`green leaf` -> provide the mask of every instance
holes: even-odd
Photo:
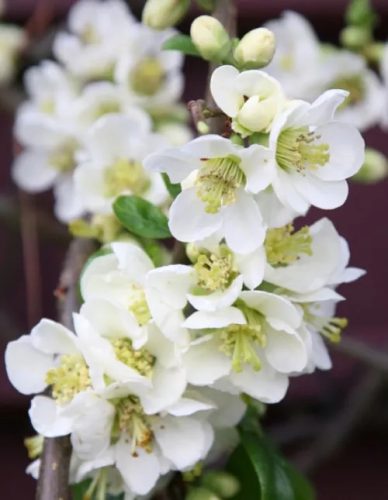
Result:
[[[91,480],[86,480],[84,481],[71,486],[72,495],[72,499],[75,500],[83,500],[86,492],[91,482]]]
[[[172,237],[168,227],[168,220],[164,213],[157,207],[144,199],[134,195],[130,196],[121,196],[117,198],[113,205],[113,209],[116,216],[123,226],[135,235],[146,238],[157,239],[162,239]]]
[[[192,41],[190,36],[181,34],[177,34],[165,41],[162,47],[165,50],[175,50],[183,53],[187,55],[195,56],[200,57],[199,52],[196,47]]]
[[[139,242],[140,242],[144,250],[150,258],[155,266],[156,267],[160,267],[165,263],[165,259],[166,253],[164,248],[160,244],[155,241],[151,239],[143,238],[139,238]]]
[[[182,189],[181,190],[181,186],[179,183],[175,184],[171,182],[167,174],[166,173],[162,173],[162,177],[166,187],[169,193],[174,200],[180,193]]]
[[[314,490],[310,482],[297,470],[288,462],[284,460],[283,465],[284,470],[287,475],[290,482],[292,486],[293,491],[295,500],[314,500],[316,497]]]

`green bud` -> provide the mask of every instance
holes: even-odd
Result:
[[[203,15],[194,20],[191,26],[190,34],[193,42],[203,58],[210,61],[221,61],[227,57],[231,47],[231,41],[228,34],[220,22],[216,19],[210,16]]]
[[[196,0],[199,7],[210,12],[214,10],[215,6],[215,0]]]
[[[365,157],[364,164],[356,175],[351,178],[357,182],[369,184],[375,183],[387,177],[388,173],[388,163],[387,159],[383,154],[376,150],[369,148],[367,148],[365,152]]]
[[[217,494],[219,497],[227,499],[233,497],[237,494],[240,489],[240,485],[238,480],[234,476],[229,473],[222,471],[209,471],[203,476],[202,483],[205,487]]]
[[[221,498],[208,489],[201,487],[197,487],[199,488],[192,489],[190,490],[185,499],[186,500],[221,500]]]
[[[190,4],[190,0],[147,0],[146,4],[143,10],[142,17],[143,23],[154,29],[163,30],[176,24],[185,16]]]
[[[234,51],[234,57],[241,69],[252,69],[264,67],[270,63],[275,53],[276,43],[274,34],[266,28],[257,28],[247,33],[240,41]]]
[[[367,29],[357,26],[348,26],[342,30],[340,37],[342,45],[347,48],[351,50],[359,50],[363,48],[370,43],[370,33]]]

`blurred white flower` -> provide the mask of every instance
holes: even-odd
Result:
[[[22,28],[8,24],[0,24],[0,84],[6,84],[10,82],[14,76],[16,69],[17,59],[19,54],[27,43],[27,36]]]

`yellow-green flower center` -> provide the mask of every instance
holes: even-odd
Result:
[[[306,170],[310,170],[314,171],[328,163],[330,156],[330,149],[328,144],[320,142],[320,135],[312,131],[307,127],[300,127],[298,128],[288,128],[282,131],[279,136],[276,152],[276,159],[279,166],[285,170],[296,170],[301,173]]]
[[[233,255],[227,247],[223,245],[219,247],[219,253],[213,253],[203,250],[199,254],[194,265],[197,277],[197,285],[199,293],[211,293],[218,290],[223,291],[229,287],[237,275],[237,271],[234,265]]]
[[[147,324],[152,318],[148,305],[144,289],[140,286],[136,284],[132,284],[131,286],[129,298],[129,309],[135,317],[138,322],[140,326]]]
[[[339,343],[341,340],[341,336],[343,331],[348,325],[348,319],[344,317],[332,317],[318,316],[310,309],[309,304],[304,304],[306,305],[302,305],[304,312],[304,318],[305,322],[317,331],[323,336],[333,343]]]
[[[50,115],[54,114],[56,106],[55,105],[55,101],[52,99],[46,99],[42,101],[41,101],[39,105],[39,109],[42,113]]]
[[[106,169],[104,174],[105,192],[105,197],[115,197],[127,191],[137,195],[142,195],[148,188],[150,184],[149,178],[140,162],[133,160],[123,158],[117,160],[115,163]]]
[[[302,254],[312,256],[312,239],[308,226],[303,227],[296,232],[292,224],[289,224],[283,227],[269,229],[266,236],[265,245],[267,260],[272,266],[277,267],[290,265],[299,259]]]
[[[27,450],[28,456],[29,459],[33,460],[37,458],[42,454],[43,450],[44,440],[44,436],[43,436],[39,434],[34,436],[30,437],[24,439],[24,444]]]
[[[226,157],[218,158],[202,159],[202,164],[197,177],[196,184],[196,195],[204,202],[206,212],[211,213],[217,213],[221,207],[232,204],[236,201],[236,190],[240,187],[245,185],[246,181],[246,177],[243,171],[240,167],[240,159],[232,154]]]
[[[113,428],[113,438],[120,433],[126,433],[131,441],[131,452],[133,456],[136,456],[136,450],[138,446],[148,452],[152,452],[153,437],[153,433],[149,418],[145,414],[138,398],[134,396],[129,396],[129,397],[119,400],[116,405],[116,413],[115,422]]]
[[[360,75],[353,75],[351,76],[345,76],[334,81],[330,86],[330,88],[340,89],[348,91],[349,93],[348,97],[344,101],[338,109],[344,109],[350,106],[355,105],[362,101],[365,95],[365,85],[363,79]]]
[[[137,64],[130,76],[130,84],[133,90],[140,95],[151,96],[157,93],[163,85],[165,78],[165,71],[158,59],[149,56]]]
[[[76,167],[75,154],[78,148],[78,144],[75,140],[69,139],[54,150],[51,154],[49,158],[49,162],[50,166],[59,172],[63,173],[72,171]]]
[[[65,404],[72,400],[75,395],[91,387],[91,381],[88,368],[83,358],[79,355],[62,355],[59,359],[59,365],[56,367],[51,369],[47,372],[45,380],[47,385],[51,386],[51,392],[54,399],[60,404]]]
[[[242,311],[248,324],[232,324],[225,328],[218,330],[221,339],[220,350],[225,354],[232,358],[232,369],[238,373],[242,371],[245,365],[250,365],[256,371],[261,370],[261,362],[256,350],[256,346],[265,347],[267,340],[264,325],[265,320],[263,315],[258,311],[248,307],[243,301],[238,300],[235,305]]]
[[[142,375],[149,377],[152,375],[153,367],[155,363],[155,357],[150,352],[143,348],[136,350],[133,348],[132,341],[128,338],[121,338],[111,341],[112,345],[117,358],[119,360],[127,366],[132,368]]]
[[[119,101],[118,100],[110,99],[105,99],[107,100],[102,100],[94,110],[93,115],[93,119],[96,120],[99,118],[108,114],[115,113],[120,113],[121,111],[121,106]]]
[[[86,24],[82,31],[81,35],[80,33],[80,38],[85,45],[87,45],[96,44],[100,42],[100,38],[97,32],[92,24]]]

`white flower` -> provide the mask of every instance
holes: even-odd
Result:
[[[354,126],[334,121],[334,113],[348,95],[344,90],[329,90],[323,94],[312,104],[299,101],[279,115],[273,124],[269,139],[270,147],[275,156],[277,174],[272,183],[275,192],[281,202],[292,209],[302,214],[312,205],[324,209],[333,209],[343,204],[348,194],[348,187],[345,179],[355,174],[364,162],[364,142],[359,132]]]
[[[221,66],[212,73],[210,84],[211,92],[218,107],[227,115],[233,119],[232,128],[237,132],[244,136],[257,132],[265,132],[270,130],[272,122],[276,116],[285,106],[285,98],[279,82],[263,71],[257,70],[249,70],[241,73],[232,66]]]
[[[115,81],[130,101],[148,109],[168,105],[179,99],[183,90],[183,75],[181,74],[182,56],[178,51],[165,51],[161,49],[165,40],[175,34],[174,30],[156,31],[139,24],[132,33],[130,49],[119,57],[114,75]]]
[[[294,292],[298,294],[308,294],[328,286],[332,286],[345,282],[353,281],[363,274],[362,270],[347,267],[350,255],[346,241],[339,236],[333,224],[327,218],[323,218],[310,227],[306,227],[294,232],[292,226],[267,231],[266,247],[267,253],[267,265],[265,273],[265,280],[290,292]]]
[[[161,205],[168,200],[168,194],[161,175],[146,172],[143,166],[143,160],[148,153],[162,149],[167,144],[162,136],[151,132],[151,123],[148,115],[140,109],[133,108],[124,115],[118,115],[110,114],[98,120],[90,130],[85,141],[84,161],[77,168],[75,172],[75,183],[78,195],[83,204],[84,209],[93,213],[110,213],[112,209],[112,203],[117,196],[125,194],[134,194],[140,196],[157,205]]]
[[[230,140],[214,135],[207,135],[196,139],[181,147],[150,155],[145,161],[145,167],[153,172],[166,172],[173,183],[183,182],[183,189],[171,206],[169,223],[172,234],[180,241],[191,242],[203,239],[219,231],[223,234],[229,247],[237,253],[250,253],[262,244],[265,233],[260,212],[253,195],[265,189],[270,183],[274,174],[273,165],[269,160],[269,151],[260,145],[253,145],[247,148],[235,145]]]
[[[388,43],[386,43],[384,47],[383,56],[381,62],[381,73],[383,80],[385,90],[383,100],[384,104],[382,116],[382,124],[384,129],[388,128]]]
[[[78,77],[88,80],[104,77],[111,75],[120,52],[125,52],[128,47],[130,33],[133,28],[134,21],[126,4],[120,0],[110,0],[103,2],[96,0],[81,0],[70,11],[68,22],[71,33],[59,33],[56,37],[54,43],[54,53],[58,60],[72,73]]]
[[[347,90],[349,94],[337,111],[336,116],[337,120],[354,125],[362,131],[375,125],[380,121],[382,113],[381,101],[385,98],[383,97],[384,91],[381,82],[377,76],[373,71],[369,70],[365,61],[362,57],[358,55],[345,50],[336,50],[322,56],[319,82],[311,91],[311,95],[314,99],[323,91],[330,88]]]
[[[196,334],[184,358],[188,381],[194,385],[202,386],[217,385],[218,381],[226,380],[236,388],[263,402],[272,403],[280,401],[285,395],[288,385],[288,377],[290,373],[303,371],[307,364],[307,349],[297,330],[301,325],[302,316],[296,307],[283,297],[262,291],[242,291],[234,306],[212,312],[202,311],[194,312],[183,324]]]
[[[27,36],[24,30],[20,27],[7,24],[0,24],[0,84],[8,84],[13,77],[16,69],[16,64],[18,55],[26,44],[27,40]]]
[[[290,11],[285,11],[280,19],[275,20],[268,22],[265,26],[274,33],[276,41],[276,51],[271,63],[266,67],[266,71],[275,78],[280,81],[286,93],[289,97],[306,99],[311,91],[311,87],[315,87],[321,76],[319,68],[320,62],[320,45],[312,27],[306,19],[298,13]]]

